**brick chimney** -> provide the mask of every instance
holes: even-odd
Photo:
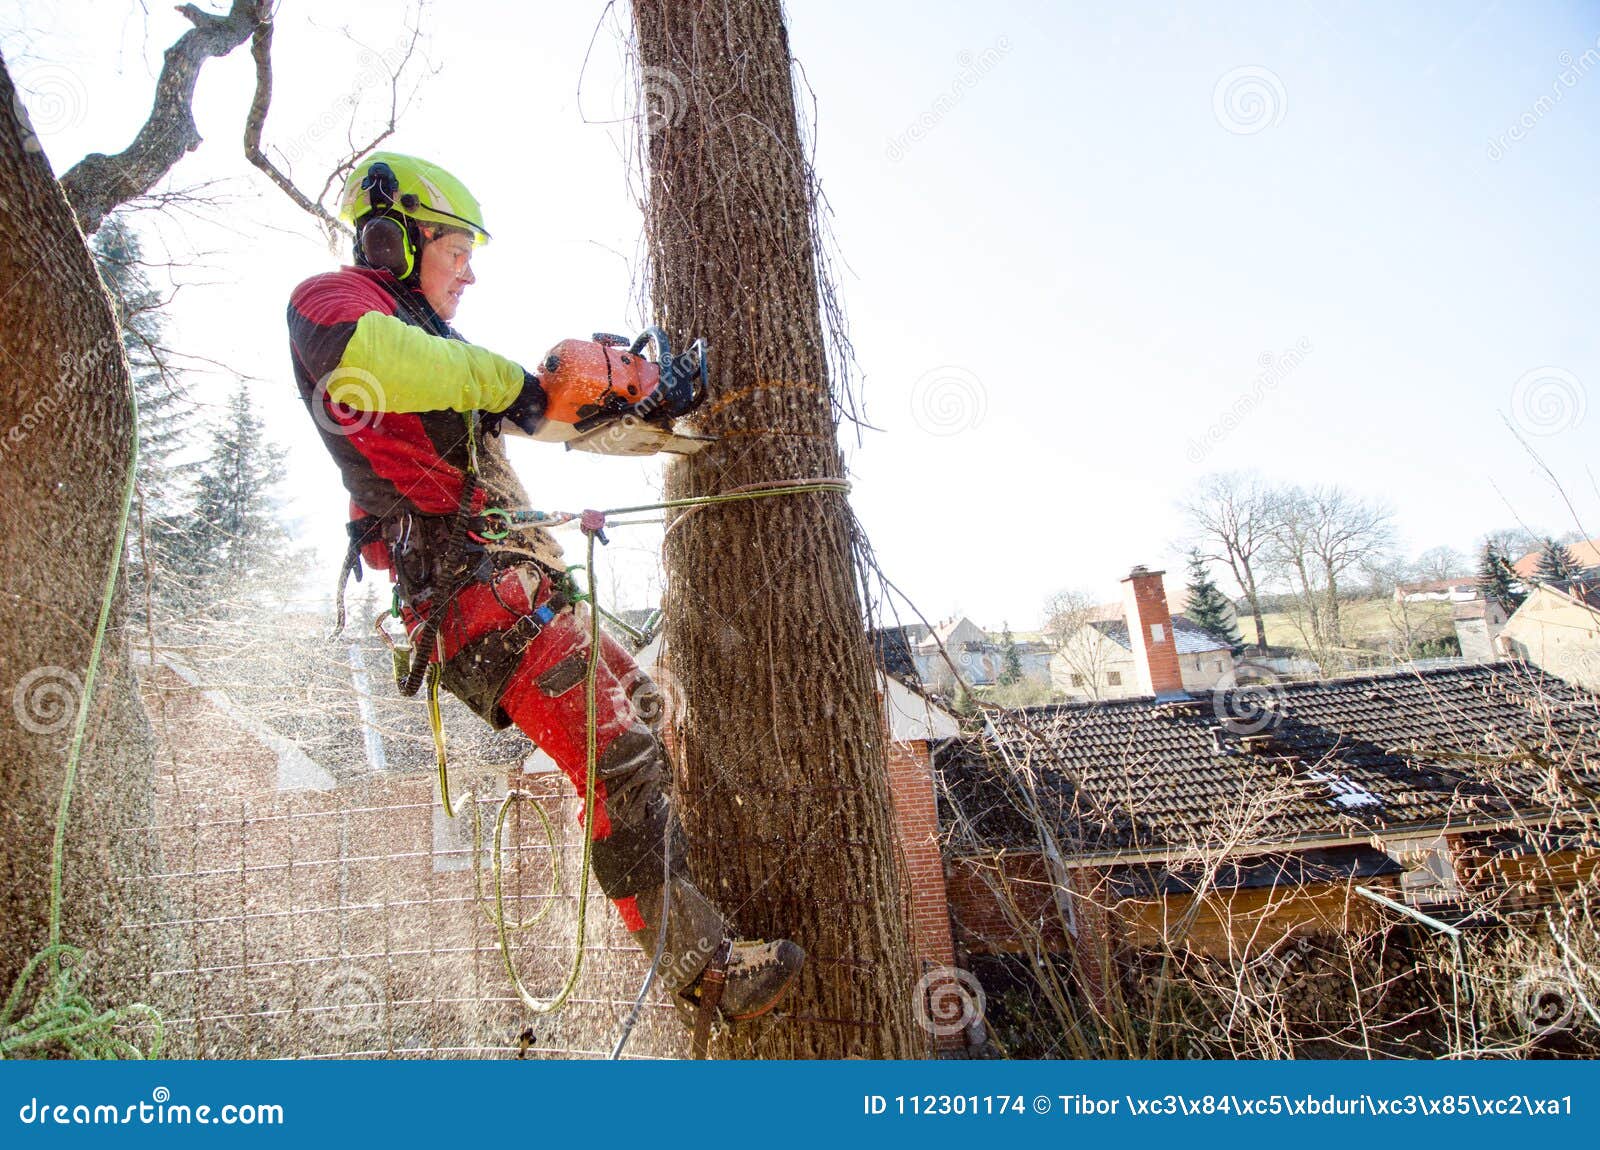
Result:
[[[1143,690],[1159,699],[1188,697],[1183,686],[1170,613],[1165,593],[1162,571],[1150,571],[1141,565],[1135,567],[1123,581],[1125,613],[1133,656]]]

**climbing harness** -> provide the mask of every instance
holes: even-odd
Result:
[[[673,511],[690,514],[706,506],[803,493],[849,492],[848,482],[834,478],[782,481],[739,488],[723,493],[606,510],[571,512],[495,507],[472,511],[478,476],[479,412],[466,413],[468,457],[461,499],[450,530],[441,567],[448,582],[431,596],[426,617],[409,645],[396,644],[378,618],[376,627],[393,654],[397,683],[403,695],[414,696],[424,681],[443,808],[454,819],[471,803],[474,816],[474,871],[477,900],[495,929],[503,966],[521,1005],[535,1014],[551,1014],[570,998],[583,968],[593,847],[592,828],[596,800],[597,744],[596,698],[602,617],[616,619],[598,604],[593,574],[596,542],[607,544],[606,528],[614,516]],[[577,521],[586,539],[586,563],[568,568],[549,598],[513,625],[528,643],[560,612],[583,601],[591,605],[585,678],[586,764],[582,824],[585,829],[579,874],[573,954],[561,984],[549,998],[536,997],[521,980],[512,955],[509,935],[538,923],[554,904],[553,897],[533,919],[507,923],[503,892],[504,824],[511,805],[529,796],[511,787],[499,807],[492,841],[493,909],[485,908],[481,875],[481,816],[470,792],[452,799],[439,692],[446,652],[438,632],[448,608],[478,573],[463,561],[468,543],[498,542],[522,526],[554,527]],[[724,984],[732,940],[723,940],[698,982],[694,1044],[695,1058],[704,1058]],[[344,624],[343,592],[352,569],[360,580],[360,547],[382,538],[381,529],[358,520],[349,525],[350,543],[339,581],[338,628]],[[611,1057],[619,1057],[663,956],[668,907],[666,903],[651,969]],[[552,897],[559,892],[558,849],[549,819],[537,802],[533,803],[546,835],[552,861]],[[578,591],[571,573],[583,569],[587,590]],[[389,614],[398,614],[398,599]]]

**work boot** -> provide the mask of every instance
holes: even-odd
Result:
[[[687,879],[673,875],[665,941],[657,974],[681,1005],[680,1012],[691,1023],[702,975],[721,943],[730,937],[730,926],[714,905]],[[752,1020],[773,1010],[792,987],[805,957],[803,949],[793,942],[732,939],[719,1011],[727,1022]],[[646,925],[632,935],[647,955],[654,957],[658,941],[664,888],[654,888],[636,895],[636,905]]]

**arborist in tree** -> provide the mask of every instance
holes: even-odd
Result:
[[[351,496],[350,566],[388,569],[414,653],[402,690],[413,694],[426,672],[498,730],[514,723],[557,763],[582,794],[586,783],[588,713],[584,687],[590,648],[589,605],[579,603],[559,546],[541,526],[512,522],[496,509],[528,509],[531,502],[507,461],[501,433],[562,438],[546,434],[562,403],[518,363],[469,343],[450,326],[465,288],[474,283],[472,250],[489,239],[478,203],[461,183],[433,163],[394,153],[374,153],[359,164],[345,183],[339,214],[356,229],[355,265],[307,279],[293,291],[288,312],[294,373],[302,396]],[[691,1003],[726,962],[719,1010],[733,1022],[770,1011],[793,983],[805,955],[794,942],[734,940],[728,919],[686,878],[683,836],[670,799],[671,770],[662,742],[634,709],[634,698],[655,688],[620,644],[604,636],[596,689],[597,799],[591,828],[593,872],[642,949],[654,955],[664,900],[670,900],[660,978]],[[602,384],[641,357],[601,342]],[[636,397],[606,410],[644,412]]]

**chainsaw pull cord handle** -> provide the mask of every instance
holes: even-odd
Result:
[[[647,419],[672,396],[675,390],[674,363],[672,359],[669,338],[661,327],[652,325],[645,328],[635,339],[628,349],[631,354],[641,355],[647,343],[654,345],[655,359],[660,375],[660,381],[655,391],[635,404],[627,413],[641,419]]]
[[[461,587],[468,581],[469,576],[464,568],[456,574],[457,566],[462,557],[478,481],[477,439],[479,432],[479,411],[473,410],[466,413],[465,420],[467,436],[467,462],[458,509],[445,550],[443,569],[449,582],[443,593],[437,597],[414,642],[411,664],[405,679],[400,685],[401,695],[413,698],[419,690],[430,661],[430,656],[445,615]]]

